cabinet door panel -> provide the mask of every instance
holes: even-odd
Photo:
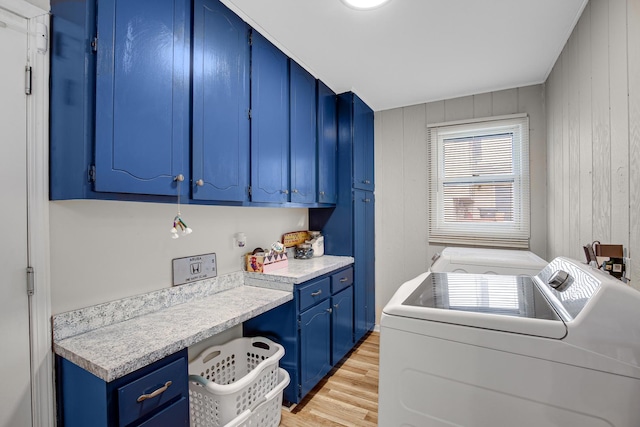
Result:
[[[193,198],[201,200],[248,201],[249,167],[249,73],[250,55],[248,35],[248,25],[217,0],[196,0],[194,4],[193,68],[193,101],[192,184]]]
[[[257,32],[252,31],[251,60],[251,200],[257,202],[287,202],[289,185],[289,87],[288,58],[272,44]]]
[[[290,60],[290,180],[291,202],[302,203],[312,203],[316,201],[316,83],[315,78],[295,62]]]
[[[360,189],[374,191],[374,125],[373,123],[374,117],[373,111],[363,102],[357,96],[353,95],[353,159],[354,187]]]
[[[332,326],[332,366],[337,363],[350,351],[353,346],[353,289],[350,285],[349,287],[332,296],[332,307],[333,311]]]
[[[358,190],[354,190],[354,256],[355,260],[354,273],[354,315],[355,341],[359,341],[372,327],[375,320],[374,250],[374,201],[372,192]]]
[[[153,14],[149,3],[120,0],[101,0],[98,5],[98,39],[96,93],[96,148],[95,152],[96,174],[95,191],[169,195],[177,194],[174,178],[178,173],[188,177],[189,107],[189,13],[188,3],[180,0],[159,0],[153,3]]]
[[[330,322],[331,318],[330,307],[330,300],[329,299],[306,311],[300,315],[301,375],[301,395],[305,395],[328,373],[331,368],[330,352],[331,338]]]
[[[337,189],[336,185],[337,169],[337,146],[338,142],[337,127],[337,101],[336,94],[322,82],[318,80],[317,89],[317,100],[318,104],[317,117],[318,172],[318,194],[317,199],[319,203],[328,203],[333,204],[337,203]]]

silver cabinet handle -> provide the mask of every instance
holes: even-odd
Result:
[[[174,177],[174,181],[180,182],[184,181],[184,175],[180,174],[178,174],[178,175]]]
[[[163,393],[168,389],[168,387],[172,385],[172,381],[167,381],[164,385],[156,390],[149,394],[144,394],[140,396],[137,398],[137,402],[142,402],[145,400],[154,398]]]
[[[331,308],[329,308],[325,310],[329,313],[332,313],[333,309]]]
[[[334,308],[338,309],[339,308],[339,304],[335,304],[334,307]]]
[[[370,184],[370,180],[363,180],[362,183],[366,184]]]
[[[348,281],[348,278],[346,277],[344,277],[339,280],[341,283],[347,282],[345,281]]]
[[[363,201],[363,202],[368,203],[372,200],[368,198],[364,198]]]
[[[293,193],[298,193],[298,190],[297,189],[293,189],[292,192]]]
[[[196,181],[196,185],[200,187],[201,187],[205,184],[204,183],[203,179],[200,179]]]
[[[322,294],[322,290],[321,289],[319,290],[311,293],[311,296],[314,297],[318,296]]]
[[[322,196],[326,195],[325,194],[325,192],[324,191],[320,191],[319,195],[320,194]]]
[[[289,191],[287,190],[282,190],[281,192],[284,194],[289,194]]]

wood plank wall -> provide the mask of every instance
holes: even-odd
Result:
[[[376,222],[376,303],[378,318],[382,309],[401,284],[427,270],[432,256],[443,247],[428,245],[428,205],[427,182],[428,167],[427,154],[427,124],[448,121],[522,113],[528,113],[530,120],[531,222],[531,250],[546,260],[546,144],[546,132],[543,104],[544,89],[542,85],[523,87],[377,112],[375,118]]]
[[[595,240],[623,244],[631,258],[640,253],[640,228],[637,217],[640,210],[640,152],[640,50],[637,43],[640,39],[640,2],[636,0],[591,0],[587,6],[551,72],[545,86],[545,101],[547,128],[548,238],[547,257],[566,256],[580,260],[584,259],[582,245]],[[631,262],[632,285],[640,289],[640,262]]]

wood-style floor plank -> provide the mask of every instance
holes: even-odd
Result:
[[[379,340],[379,333],[372,332],[360,342],[342,362],[306,396],[304,400],[290,411],[283,408],[281,426],[286,427],[317,427],[332,426],[355,427],[377,427],[378,414]]]

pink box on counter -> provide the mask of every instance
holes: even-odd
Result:
[[[267,255],[268,256],[248,254],[246,256],[246,271],[251,272],[266,273],[283,268],[288,267],[288,259],[286,253],[281,253],[283,254]]]

